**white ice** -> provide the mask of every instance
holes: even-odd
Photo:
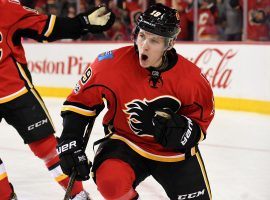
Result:
[[[252,113],[217,110],[215,118],[209,128],[207,138],[200,146],[201,151],[208,174],[212,190],[213,200],[270,200],[270,147],[269,143],[270,139],[270,116]],[[0,156],[4,162],[10,179],[14,186],[17,194],[20,200],[58,200],[63,199],[64,192],[53,180],[41,161],[33,155],[28,146],[24,145],[22,140],[14,129],[3,120],[0,126]],[[164,191],[152,178],[147,178],[137,189],[142,200],[163,200],[168,199]],[[62,120],[59,114],[64,99],[45,98],[45,102],[57,129],[57,135],[61,134],[61,124]],[[93,158],[92,142],[103,136],[103,131],[100,116],[94,128],[87,150],[88,157]],[[99,194],[93,181],[89,180],[84,182],[84,186],[95,200],[101,200],[102,198]]]

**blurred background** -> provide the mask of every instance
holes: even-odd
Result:
[[[102,4],[107,5],[117,16],[116,21],[112,29],[103,34],[89,34],[82,37],[78,40],[86,41],[90,40],[115,41],[130,41],[130,35],[135,25],[136,19],[149,5],[156,3],[162,3],[178,10],[181,18],[181,23],[180,25],[182,29],[181,33],[178,37],[178,41],[270,41],[270,0],[20,0],[23,4],[29,7],[34,8],[41,13],[52,14],[63,16],[73,17],[80,12],[85,12],[89,7]]]

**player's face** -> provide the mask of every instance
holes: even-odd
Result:
[[[159,67],[162,63],[162,57],[165,50],[165,41],[164,37],[153,34],[148,32],[141,29],[138,34],[137,38],[136,43],[138,47],[139,55],[139,60],[140,64],[143,68],[147,68],[151,66],[154,67]]]

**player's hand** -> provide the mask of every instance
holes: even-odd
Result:
[[[190,119],[182,115],[177,114],[172,111],[173,110],[167,109],[161,109],[163,110],[156,111],[156,113],[152,121],[153,121],[154,129],[155,129],[154,136],[155,140],[164,147],[178,150],[182,150],[193,147],[198,141],[198,136],[199,138],[198,130],[200,134],[200,129],[198,125],[196,124]]]
[[[115,16],[114,13],[107,8],[103,6],[97,6],[99,7],[94,7],[92,8],[88,11],[84,13],[79,14],[77,17],[80,19],[83,29],[84,32],[99,33],[106,31],[112,26],[115,20]]]
[[[77,172],[76,180],[81,181],[88,180],[90,177],[90,169],[92,165],[89,161],[85,153],[82,149],[81,144],[83,144],[79,141],[77,140],[73,140],[67,139],[69,140],[60,141],[59,145],[57,147],[57,151],[59,155],[60,161],[60,165],[62,169],[65,174],[70,176],[74,170]]]

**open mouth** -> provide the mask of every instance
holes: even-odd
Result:
[[[145,61],[148,59],[148,56],[144,54],[142,54],[141,57],[142,60]]]

